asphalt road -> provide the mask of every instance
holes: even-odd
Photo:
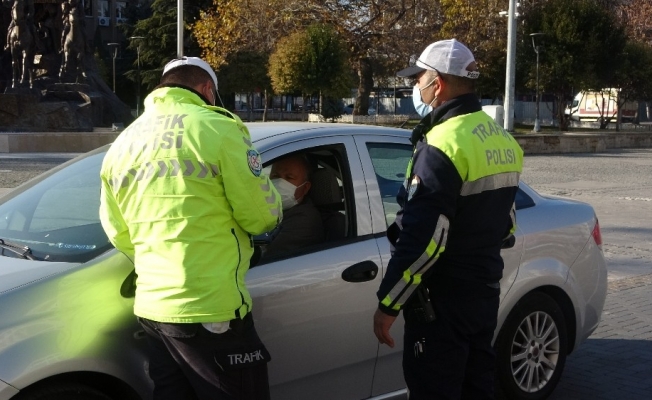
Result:
[[[652,273],[652,149],[612,151],[598,154],[555,155],[533,155],[525,157],[522,179],[539,192],[545,194],[567,197],[589,203],[594,207],[600,223],[603,240],[603,248],[609,267],[609,279],[614,280]]]
[[[645,400],[652,398],[652,149],[611,151],[606,153],[550,156],[526,156],[523,179],[542,194],[559,195],[590,203],[596,211],[601,227],[604,252],[608,268],[609,288],[600,326],[580,347],[567,358],[564,372],[558,385],[549,400],[610,400],[614,399]]]
[[[549,400],[609,400],[613,399],[644,400],[652,398],[652,149],[610,151],[598,154],[546,155],[526,155],[522,179],[542,194],[567,197],[592,204],[599,219],[603,238],[603,248],[609,271],[609,291],[599,328],[579,349],[569,356],[560,383]],[[22,154],[0,154],[0,188],[11,188],[71,158],[71,154]],[[11,189],[0,189],[0,195]]]

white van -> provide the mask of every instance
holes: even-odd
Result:
[[[600,91],[583,91],[578,93],[570,106],[566,108],[565,114],[575,121],[596,121],[602,118],[610,118],[614,121],[616,120],[618,111],[618,95],[619,89],[604,89]],[[637,102],[633,101],[628,101],[623,105],[621,120],[623,122],[630,122],[634,120],[638,106]]]

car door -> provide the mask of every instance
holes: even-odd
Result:
[[[258,332],[273,357],[269,369],[272,398],[279,400],[306,399],[359,399],[371,396],[374,363],[376,359],[377,343],[371,326],[373,313],[376,307],[375,293],[379,284],[380,257],[376,241],[372,234],[368,201],[360,163],[353,140],[349,135],[317,138],[288,143],[261,154],[267,163],[289,153],[304,150],[325,156],[330,152],[339,153],[342,172],[340,182],[346,202],[347,234],[346,238],[298,250],[294,255],[279,260],[265,261],[248,272],[247,283],[253,297],[253,313]],[[343,277],[347,275],[355,276],[352,266],[363,276],[360,282],[346,281]]]
[[[368,190],[373,229],[381,255],[383,276],[390,258],[390,247],[385,235],[386,229],[394,220],[399,207],[396,201],[396,195],[405,178],[406,169],[413,152],[413,148],[406,136],[378,136],[362,135],[355,138]],[[397,345],[393,350],[387,346],[380,346],[373,390],[374,395],[400,389],[405,386],[400,368],[401,364],[402,349],[403,323],[402,317],[397,320],[392,328],[391,333]],[[515,245],[509,249],[505,249],[501,252],[505,265],[501,282],[501,301],[510,289],[516,277],[522,253],[523,241],[522,235],[517,229]]]

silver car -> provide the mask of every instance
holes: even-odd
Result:
[[[272,259],[263,258],[248,274],[248,284],[254,299],[254,318],[260,335],[272,355],[270,378],[273,399],[386,399],[407,397],[401,369],[401,347],[379,346],[372,329],[372,317],[378,303],[375,294],[391,254],[385,231],[398,209],[395,196],[405,177],[405,169],[412,152],[407,130],[340,124],[250,124],[251,135],[267,166],[277,158],[295,152],[304,154],[317,166],[310,196],[323,212],[326,242]],[[106,148],[101,148],[54,169],[12,191],[0,203],[0,399],[150,399],[151,393],[144,336],[132,313],[135,282],[132,263],[110,245],[99,223],[99,170]],[[505,266],[496,339],[500,390],[509,398],[543,399],[551,393],[560,378],[566,357],[597,328],[606,296],[607,275],[598,222],[592,206],[574,201],[542,197],[522,182],[516,201],[518,229],[514,246],[503,250]],[[391,334],[401,343],[401,322],[395,324]],[[257,238],[262,245],[268,238]]]

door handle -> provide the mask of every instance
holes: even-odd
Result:
[[[371,281],[377,276],[378,272],[378,266],[372,261],[367,260],[353,265],[345,269],[342,273],[342,279],[348,282],[354,282],[352,283]]]

